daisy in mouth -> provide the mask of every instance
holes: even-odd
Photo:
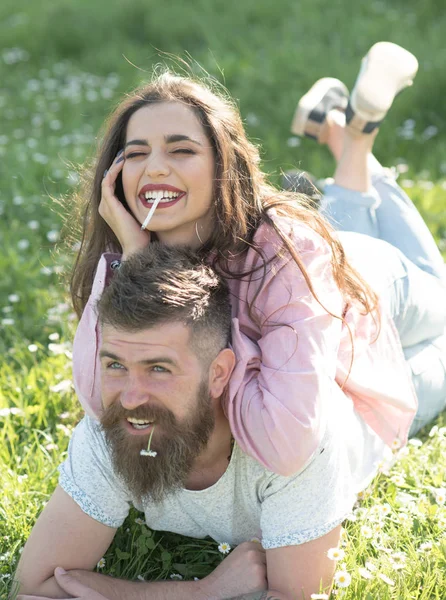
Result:
[[[157,452],[150,449],[151,445],[151,442],[155,426],[153,425],[151,433],[148,442],[147,449],[143,449],[140,451],[140,455],[142,456],[155,457],[157,456]]]

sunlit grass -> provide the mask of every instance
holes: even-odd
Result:
[[[442,249],[446,253],[446,146],[444,104],[444,36],[446,12],[433,0],[421,3],[342,2],[330,4],[314,1],[268,3],[257,0],[236,3],[229,11],[226,1],[198,2],[194,9],[180,0],[148,7],[146,0],[114,4],[100,0],[44,0],[32,4],[24,0],[5,0],[0,7],[2,81],[0,85],[0,247],[0,517],[0,598],[5,598],[20,552],[37,517],[57,483],[57,466],[64,458],[71,430],[82,415],[71,387],[71,341],[75,325],[63,276],[75,252],[62,246],[62,222],[79,179],[77,167],[93,154],[101,122],[122,94],[144,78],[160,57],[155,48],[181,55],[185,51],[226,84],[238,101],[251,138],[262,142],[265,168],[277,182],[281,171],[298,166],[321,177],[330,175],[333,165],[327,153],[308,140],[301,141],[289,135],[289,125],[296,101],[319,76],[341,76],[351,88],[362,54],[379,38],[404,44],[420,58],[420,72],[413,87],[398,98],[377,141],[378,156],[399,173],[400,180],[419,208]],[[342,547],[346,554],[339,567],[352,577],[350,586],[337,589],[337,596],[347,599],[443,599],[446,585],[446,515],[442,492],[446,485],[446,437],[439,421],[440,431],[422,434],[422,445],[409,445],[392,467],[384,465],[367,498],[346,524]],[[214,541],[191,540],[176,535],[151,532],[133,512],[118,533],[99,570],[119,577],[161,579],[175,575],[187,578],[204,576],[224,558]],[[145,71],[134,69],[123,56]]]

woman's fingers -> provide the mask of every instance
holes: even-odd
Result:
[[[125,161],[123,151],[121,151],[116,157],[109,169],[104,175],[102,183],[102,194],[100,203],[98,209],[100,215],[114,232],[121,245],[124,259],[133,253],[145,247],[150,241],[150,236],[149,232],[141,231],[141,225],[125,207],[115,194],[115,183],[119,173],[121,172]]]
[[[123,150],[121,150],[117,155],[111,166],[104,173],[102,184],[102,193],[108,192],[114,195],[115,183],[118,175],[121,171],[125,161]]]

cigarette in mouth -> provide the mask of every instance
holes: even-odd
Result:
[[[141,230],[145,230],[151,219],[158,205],[162,198],[162,192],[160,192],[158,196],[154,201],[148,214],[141,227]]]

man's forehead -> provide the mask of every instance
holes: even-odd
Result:
[[[129,331],[106,324],[101,327],[102,339],[101,348],[113,346],[131,350],[135,350],[139,348],[143,351],[169,350],[175,353],[181,353],[182,350],[188,350],[190,346],[190,331],[188,327],[180,322],[173,322],[159,325],[137,331]]]

